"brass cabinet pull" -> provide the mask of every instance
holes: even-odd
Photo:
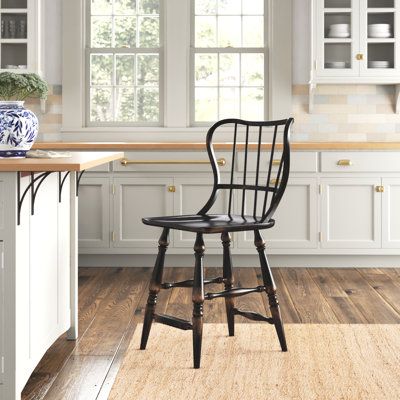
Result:
[[[275,159],[272,161],[272,165],[275,166],[279,166],[281,162],[281,160],[279,159]]]
[[[173,193],[177,192],[176,191],[176,187],[173,185],[169,186],[168,187],[168,192]]]
[[[217,160],[217,164],[220,166],[224,166],[226,165],[226,161],[225,158],[220,158]]]
[[[359,62],[360,61],[364,60],[364,55],[360,53],[359,52],[356,56],[356,58]]]
[[[351,161],[352,160],[346,159],[341,159],[343,160],[339,160],[337,163],[338,166],[349,166],[353,165]]]
[[[377,191],[375,192],[382,193],[384,192],[384,186],[376,186],[375,190]]]
[[[204,165],[209,164],[209,160],[135,160],[123,159],[119,162],[124,166],[131,165],[159,165],[163,164],[168,165]],[[226,165],[226,161],[225,158],[220,158],[217,160],[217,164],[222,167]]]
[[[278,183],[280,182],[276,179],[271,179],[270,181],[270,185],[274,185],[273,186],[277,184]]]

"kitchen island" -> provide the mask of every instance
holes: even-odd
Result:
[[[75,152],[69,158],[46,159],[0,159],[0,399],[9,400],[20,399],[22,390],[30,375],[46,351],[59,336],[66,332],[69,340],[76,340],[78,333],[77,292],[77,203],[80,177],[83,171],[123,158],[123,152]]]

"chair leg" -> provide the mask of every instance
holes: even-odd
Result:
[[[273,277],[272,272],[267,259],[265,252],[265,242],[262,237],[259,231],[257,229],[254,233],[254,242],[256,247],[259,254],[260,262],[262,273],[264,285],[266,288],[266,292],[268,297],[271,313],[279,340],[282,351],[287,351],[287,347],[284,329],[282,320],[278,301],[276,291],[276,286]]]
[[[223,232],[221,235],[221,239],[223,246],[223,277],[225,280],[225,290],[232,289],[234,281],[233,275],[232,264],[232,259],[230,250],[231,238],[230,234],[227,232]],[[225,300],[226,310],[228,325],[229,336],[234,336],[234,299],[231,297],[226,297]]]
[[[140,348],[141,350],[145,350],[154,317],[156,306],[158,294],[161,288],[164,267],[165,255],[167,248],[169,244],[169,228],[164,228],[159,240],[158,253],[157,257],[150,282],[149,293],[145,313],[142,334]]]
[[[197,233],[196,241],[194,246],[195,256],[194,278],[192,299],[193,303],[193,316],[192,320],[193,330],[193,346],[194,368],[196,369],[200,368],[202,339],[203,323],[204,284],[204,273],[203,260],[205,251],[205,247],[202,233]]]

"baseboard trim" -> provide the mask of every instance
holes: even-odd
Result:
[[[400,255],[395,256],[391,255],[384,256],[380,255],[367,255],[363,256],[357,255],[277,255],[270,255],[269,260],[272,267],[297,267],[352,268],[386,268],[391,267],[396,268],[400,268]],[[156,255],[103,255],[79,255],[79,266],[84,267],[153,267]],[[166,267],[188,267],[192,266],[194,261],[193,256],[185,255],[170,255],[166,260]],[[241,267],[254,267],[259,265],[258,256],[236,255],[233,259],[234,266]],[[205,257],[205,266],[212,267],[222,267],[222,256],[210,255]]]

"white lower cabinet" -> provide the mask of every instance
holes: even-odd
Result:
[[[262,234],[267,243],[268,248],[278,249],[281,248],[316,248],[318,244],[317,211],[317,179],[313,177],[309,178],[305,177],[299,178],[295,177],[290,179],[283,198],[274,216],[276,223],[274,227],[263,231]],[[255,249],[254,244],[254,236],[253,232],[243,232],[238,235],[238,247]],[[250,192],[247,197],[247,215],[252,213],[254,202],[254,197]],[[261,204],[264,195],[259,193]]]
[[[173,187],[173,178],[169,178],[165,177],[161,178],[151,177],[135,178],[131,177],[116,177],[114,180],[115,190],[113,212],[113,221],[114,225],[113,238],[113,247],[150,248],[155,248],[160,235],[160,228],[145,226],[142,222],[142,217],[161,216],[173,215],[173,200],[174,196]]]
[[[383,195],[382,216],[383,220],[382,245],[383,248],[400,248],[400,178],[384,178],[382,181]]]
[[[174,184],[176,191],[174,198],[174,215],[196,214],[207,202],[211,194],[213,187],[212,181],[208,178],[174,178]],[[175,230],[173,233],[174,237],[174,247],[189,247],[193,248],[195,239],[195,233]],[[222,213],[226,212],[227,208],[229,192],[225,190],[221,192],[209,213],[214,214]],[[204,235],[206,248],[221,248],[221,242],[219,234]]]
[[[79,244],[80,248],[108,248],[110,245],[110,195],[111,189],[109,177],[98,177],[88,174],[82,177],[79,188]]]
[[[274,216],[276,225],[262,233],[272,254],[331,254],[343,248],[343,254],[378,254],[395,254],[400,245],[400,174],[395,174],[399,167],[393,152],[323,152],[298,152],[293,153],[294,164],[285,194]],[[208,200],[213,186],[213,178],[211,173],[201,169],[196,172],[174,165],[163,171],[159,164],[147,172],[130,170],[126,172],[119,164],[115,164],[112,172],[100,171],[86,174],[81,181],[79,197],[79,241],[81,254],[146,254],[156,248],[161,229],[147,226],[141,222],[143,217],[154,216],[196,214]],[[169,253],[186,254],[186,249],[193,248],[195,236],[192,232],[171,231]],[[255,254],[253,232],[239,232],[232,235],[234,252],[245,255]],[[223,213],[227,210],[229,191],[222,190],[210,213]],[[213,254],[221,250],[220,235],[205,235],[205,245]],[[234,190],[232,211],[241,214],[241,190]],[[246,202],[246,214],[252,215],[254,201],[253,192],[248,192]],[[230,173],[221,172],[222,182],[230,181]],[[236,179],[241,179],[240,162],[236,168],[239,174]],[[262,204],[263,194],[259,192],[258,205]]]
[[[367,248],[381,248],[381,222],[382,224],[381,212],[382,194],[378,191],[381,184],[381,178],[369,178],[357,177],[345,178],[340,177],[336,178],[321,178],[321,248],[350,248],[354,249]]]

